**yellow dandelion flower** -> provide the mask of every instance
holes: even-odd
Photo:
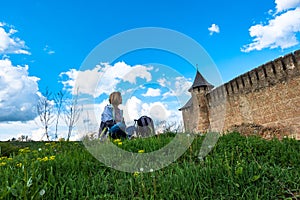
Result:
[[[6,160],[8,158],[5,156],[1,157],[0,158],[0,162],[2,160]]]
[[[1,162],[0,165],[0,167],[3,166],[7,165],[6,164],[6,162]]]
[[[53,160],[55,159],[55,156],[49,156],[51,157],[48,159]]]
[[[17,163],[16,166],[18,167],[22,167],[22,163]]]
[[[26,147],[22,149],[19,149],[19,152],[22,153],[26,153],[30,152],[30,151],[29,147]]]
[[[49,158],[47,156],[43,158],[42,161],[46,162],[47,160],[48,162]]]
[[[118,142],[119,147],[121,144],[122,146],[122,142]]]
[[[138,153],[144,153],[146,151],[144,150],[138,150]]]
[[[113,142],[116,143],[121,142],[121,139],[114,139]]]
[[[135,177],[139,176],[140,173],[138,172],[134,172],[133,176]]]

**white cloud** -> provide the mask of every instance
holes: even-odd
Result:
[[[218,25],[214,24],[212,24],[211,27],[208,28],[208,29],[210,33],[210,35],[213,35],[215,33],[219,33],[220,31],[220,29]]]
[[[130,99],[129,98],[125,104],[125,108],[123,108],[124,112],[124,117],[126,124],[132,125],[134,119],[138,119],[141,116],[142,102],[141,100],[134,96],[133,95]]]
[[[28,136],[29,139],[36,141],[43,141],[41,140],[47,141],[47,138],[45,134],[43,126],[41,126],[39,117],[38,116],[34,119],[29,121],[23,122],[19,121],[7,122],[0,122],[1,131],[0,132],[0,141],[5,141],[14,138],[18,139],[21,135]],[[61,117],[59,122],[58,129],[58,138],[65,138],[66,140],[68,130],[67,126],[66,126],[63,118]],[[48,128],[48,132],[51,140],[54,140],[55,128],[55,123],[52,123]],[[82,137],[78,132],[77,128],[76,126],[72,132],[72,134],[70,140],[77,140],[81,138]]]
[[[55,53],[55,51],[51,49],[47,44],[43,49],[43,52],[44,50],[47,54],[51,55]]]
[[[155,128],[156,132],[163,132],[166,128],[170,128],[174,129],[181,128],[179,131],[182,130],[182,125],[182,123],[183,125],[181,112],[169,105],[170,102],[156,102],[146,103],[134,96],[132,98],[127,101],[124,111],[125,114],[124,117],[127,125],[133,125],[133,120],[138,118],[144,115],[148,116],[152,118],[155,124]],[[173,125],[173,127],[168,127],[169,125]],[[172,107],[171,109],[168,107]]]
[[[276,8],[277,12],[280,12],[288,10],[293,8],[298,7],[300,6],[300,0],[275,0]]]
[[[113,66],[106,63],[102,63],[98,65],[94,68],[90,70],[80,71],[72,69],[67,72],[63,72],[59,75],[63,78],[65,75],[68,79],[62,82],[65,88],[74,91],[74,87],[79,87],[79,92],[83,94],[88,94],[97,97],[103,94],[109,94],[116,90],[116,86],[122,81],[127,82],[134,84],[138,78],[146,79],[146,81],[151,81],[152,76],[149,71],[153,69],[152,67],[148,67],[140,65],[130,66],[123,62],[117,62]]]
[[[144,105],[144,107],[145,111],[149,113],[153,120],[159,121],[163,121],[168,120],[169,117],[171,113],[171,111],[167,109],[169,108],[167,106],[160,102],[155,102],[153,103]]]
[[[161,95],[161,90],[157,88],[157,89],[152,88],[148,88],[147,92],[144,94],[142,94],[142,96],[147,97],[156,97]]]
[[[26,46],[24,41],[17,37],[12,36],[18,31],[11,27],[9,27],[4,23],[0,23],[0,54],[28,54],[29,56],[30,52],[26,50],[28,49]]]
[[[160,86],[165,87],[168,85],[170,85],[170,84],[169,80],[168,82],[166,78],[161,78],[156,81],[158,82]]]
[[[38,83],[39,78],[33,76],[29,76],[28,71],[28,66],[23,67],[21,66],[13,66],[10,60],[6,59],[0,61],[0,121],[27,121],[35,118],[36,114],[35,109],[37,104],[38,96]]]
[[[10,122],[0,122],[1,129],[0,136],[0,141],[5,141],[13,138],[17,139],[20,135],[30,136],[28,137],[31,138],[31,131],[35,130],[37,128],[33,121],[31,120],[32,121],[22,122],[18,121]]]
[[[165,104],[168,102],[164,103],[160,102],[152,102],[148,103],[144,102],[140,99],[135,96],[133,96],[129,99],[128,99],[125,105],[124,110],[124,116],[126,123],[131,123],[136,119],[144,115],[146,115],[152,118],[153,120],[158,121],[162,121],[167,120],[170,116],[172,111],[167,108],[169,107]],[[181,119],[177,119],[175,120],[179,120]]]
[[[174,86],[170,87],[170,91],[167,92],[163,94],[163,99],[164,99],[171,96],[176,97],[180,97],[184,95],[190,95],[188,91],[192,84],[192,82],[188,80],[184,77],[176,77],[175,79]]]
[[[249,28],[249,32],[251,37],[253,38],[253,42],[249,44],[245,45],[240,50],[244,52],[249,52],[255,50],[261,50],[265,48],[279,48],[284,49],[300,44],[295,35],[300,32],[300,7],[293,7],[295,6],[299,6],[299,1],[292,1],[291,3],[287,3],[287,1],[276,1],[277,5],[277,10],[282,11],[287,10],[286,12],[282,12],[279,14],[275,14],[272,19],[270,19],[266,25],[262,24],[257,24]]]

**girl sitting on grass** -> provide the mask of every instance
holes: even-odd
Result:
[[[110,94],[109,99],[109,105],[105,106],[104,110],[101,116],[101,122],[99,132],[99,137],[105,135],[106,131],[105,129],[109,128],[109,134],[113,139],[122,138],[126,138],[127,135],[126,135],[125,131],[126,127],[123,116],[123,112],[118,106],[123,103],[122,102],[122,97],[120,92],[114,92]],[[103,134],[101,133],[105,131],[105,133]]]

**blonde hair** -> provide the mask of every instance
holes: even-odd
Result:
[[[122,103],[122,99],[121,94],[120,92],[114,92],[110,94],[109,99],[109,103],[113,105],[118,105]]]

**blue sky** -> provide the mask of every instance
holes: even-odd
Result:
[[[98,45],[112,37],[125,31],[148,27],[154,27],[172,30],[192,39],[202,46],[214,63],[222,81],[226,82],[241,74],[278,57],[299,49],[300,13],[300,0],[238,1],[201,1],[195,0],[181,1],[177,0],[171,1],[134,1],[50,1],[35,0],[19,1],[2,1],[0,9],[0,140],[5,140],[23,134],[28,135],[34,139],[41,139],[41,128],[37,126],[37,121],[34,109],[38,94],[44,92],[46,87],[53,92],[64,90],[70,93],[76,81],[75,76],[79,74],[89,82],[98,81],[100,76],[104,86],[92,91],[91,85],[83,81],[80,87],[87,89],[81,93],[94,97],[97,112],[101,112],[101,107],[106,104],[107,95],[111,90],[120,89],[126,97],[127,104],[130,111],[128,115],[136,117],[142,114],[149,114],[161,120],[173,118],[178,120],[180,116],[176,110],[181,106],[181,102],[189,98],[185,90],[193,80],[197,64],[200,71],[205,67],[201,60],[197,63],[189,63],[183,59],[164,51],[145,49],[141,51],[135,51],[122,55],[111,63],[106,60],[100,60],[97,70],[90,69],[89,74],[87,69],[83,70],[82,65],[89,55]],[[65,134],[62,121],[61,138]],[[112,75],[105,73],[104,69],[112,71]],[[135,88],[134,92],[129,92],[129,88]],[[129,73],[128,78],[124,77],[124,73]],[[173,83],[166,87],[168,81]],[[184,45],[179,40],[178,45]],[[108,82],[113,80],[118,82]]]

